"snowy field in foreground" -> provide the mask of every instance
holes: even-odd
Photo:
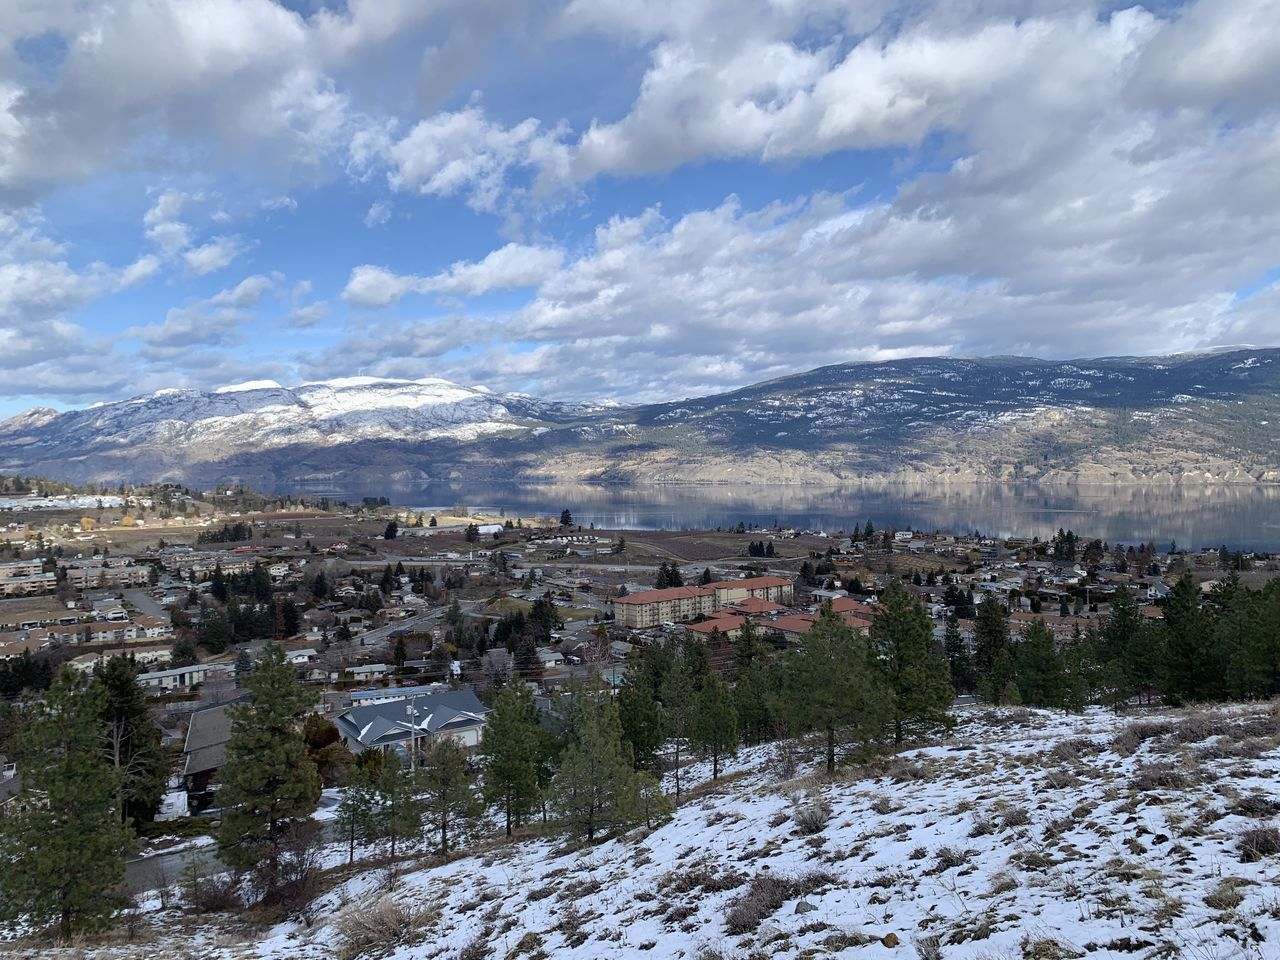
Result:
[[[827,781],[811,778],[780,780],[776,747],[743,751],[724,781],[681,806],[670,823],[589,848],[570,849],[552,840],[495,846],[441,866],[408,871],[388,895],[383,870],[359,873],[323,895],[308,926],[293,922],[254,931],[233,918],[184,916],[146,904],[136,944],[41,953],[82,957],[322,958],[349,956],[424,958],[774,957],[807,958],[844,953],[864,957],[1052,960],[1071,957],[1280,958],[1280,856],[1241,852],[1248,831],[1275,827],[1280,806],[1280,712],[1267,705],[1133,718],[1094,712],[1081,717],[1022,710],[964,712],[951,739]],[[344,934],[344,914],[379,904],[388,915],[399,903],[403,942],[358,951]],[[796,828],[796,811],[814,804],[831,808],[825,827],[807,837]],[[698,763],[687,770],[689,784],[705,782],[710,768]],[[343,862],[345,849],[328,851],[328,862]]]

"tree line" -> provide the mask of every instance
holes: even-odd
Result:
[[[1118,707],[1134,699],[1175,705],[1196,702],[1264,699],[1280,694],[1280,580],[1271,580],[1260,590],[1247,589],[1233,573],[1204,594],[1190,573],[1181,577],[1160,605],[1161,617],[1145,616],[1135,596],[1122,586],[1112,597],[1109,614],[1060,644],[1043,620],[1033,620],[1016,633],[1011,632],[1003,603],[990,595],[977,606],[971,645],[965,641],[954,617],[948,624],[944,645],[956,690],[979,693],[993,703],[1015,703],[1077,710],[1092,702]]]

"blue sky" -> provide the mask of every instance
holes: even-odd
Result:
[[[652,400],[721,390],[826,363],[925,354],[1072,357],[1280,343],[1280,100],[1280,1],[1232,0],[1141,6],[1024,0],[930,3],[734,0],[544,2],[540,0],[277,2],[270,0],[14,0],[0,19],[0,416],[39,404],[62,408],[174,387],[205,389],[261,378],[289,384],[356,374],[452,380],[567,399]]]

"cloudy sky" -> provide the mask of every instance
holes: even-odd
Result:
[[[289,0],[0,0],[0,415],[36,404],[64,407],[176,386],[209,387],[263,378],[289,384],[356,374],[449,379],[563,398],[654,399],[713,391],[832,362],[926,354],[1074,356],[1164,353],[1230,343],[1280,343],[1280,0],[1205,0],[1135,6],[1039,0]]]

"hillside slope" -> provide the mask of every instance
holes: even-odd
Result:
[[[250,384],[213,393],[175,390],[63,414],[35,409],[0,424],[0,471],[24,472],[77,481],[176,480],[203,485],[234,480],[263,488],[457,479],[780,483],[823,483],[869,479],[1227,482],[1280,482],[1280,349],[1144,358],[1117,358],[1064,362],[1016,358],[960,359],[934,358],[831,366],[709,397],[632,407],[556,403],[438,381],[383,381],[355,378],[288,389],[274,384]]]
[[[383,872],[358,873],[317,902],[311,926],[290,923],[259,932],[213,916],[195,925],[151,901],[138,946],[88,951],[97,960],[147,956],[161,943],[176,956],[231,958],[395,957],[399,960],[477,958],[809,958],[853,952],[858,957],[963,960],[1048,960],[1074,957],[1257,958],[1280,956],[1279,848],[1260,854],[1246,842],[1252,831],[1274,829],[1280,806],[1280,710],[1267,706],[1168,714],[1133,721],[1097,712],[1078,718],[1022,709],[963,713],[951,740],[830,781],[780,776],[772,747],[743,752],[730,777],[681,806],[670,823],[583,849],[543,840],[490,846],[485,852],[411,872],[387,895]],[[349,934],[372,909],[405,920],[399,942],[357,944]],[[831,817],[807,837],[797,827],[798,809],[828,804]]]

